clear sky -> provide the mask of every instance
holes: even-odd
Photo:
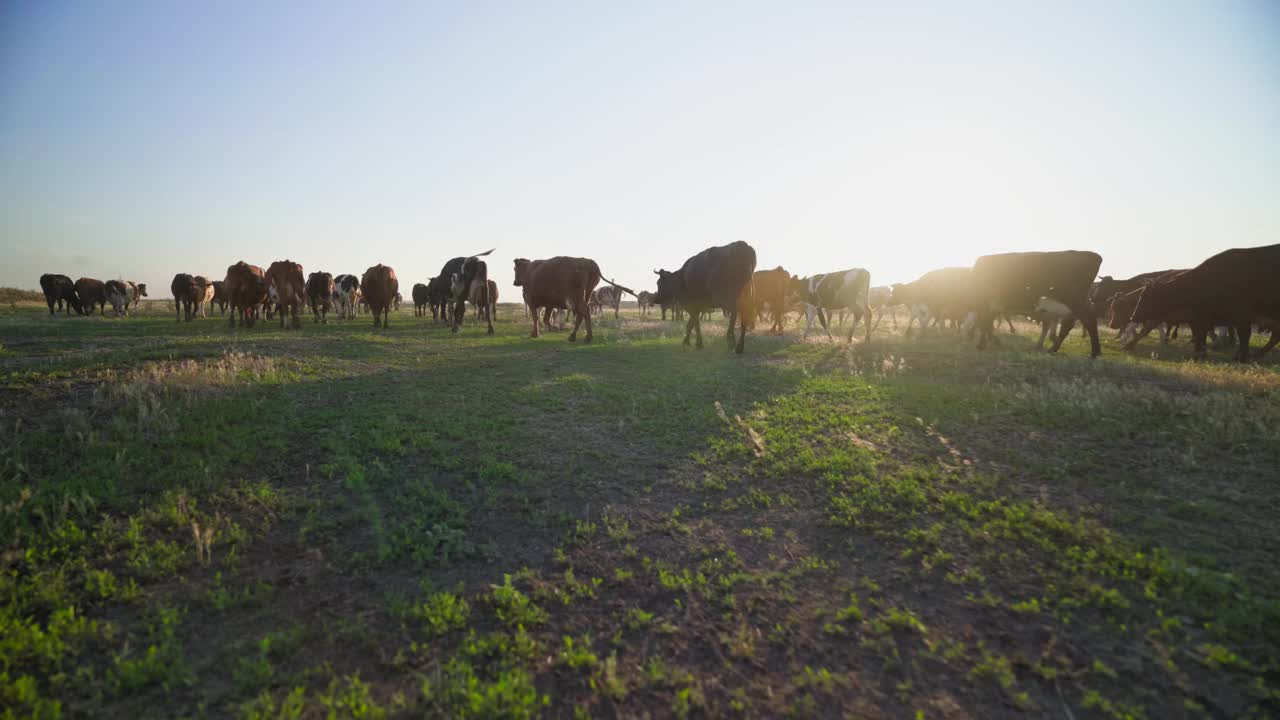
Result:
[[[1223,248],[1280,243],[1280,3],[1191,0],[1010,2],[485,2],[338,3],[6,0],[0,4],[0,284],[36,288],[41,272],[149,282],[165,296],[175,271],[222,277],[228,264],[291,258],[310,270],[359,273],[379,261],[396,267],[404,294],[453,256],[497,248],[489,266],[511,301],[511,259],[565,254],[595,257],[607,275],[639,290],[651,286],[653,267],[675,268],[697,250],[743,238],[756,246],[760,269],[781,265],[801,274],[866,266],[881,285],[998,250],[1096,249],[1113,276],[1194,264]]]

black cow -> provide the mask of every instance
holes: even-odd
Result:
[[[55,307],[59,310],[65,309],[65,313],[69,316],[73,307],[78,314],[83,314],[81,303],[76,294],[74,283],[68,276],[57,274],[43,274],[40,279],[40,284],[48,305],[51,316],[56,316]]]
[[[979,257],[973,267],[971,278],[979,337],[978,348],[984,350],[989,340],[994,340],[993,321],[998,313],[1035,314],[1042,296],[1056,301],[1068,309],[1071,315],[1064,318],[1049,352],[1057,351],[1078,318],[1090,336],[1091,358],[1101,355],[1095,311],[1088,297],[1102,260],[1099,254],[1086,251],[1060,251],[995,254]]]
[[[438,276],[429,279],[427,286],[427,301],[430,306],[434,322],[450,323],[450,294],[449,279],[444,276]]]
[[[1249,360],[1249,345],[1254,323],[1272,326],[1280,322],[1280,244],[1251,248],[1231,249],[1210,257],[1195,268],[1165,276],[1141,289],[1131,320],[1150,328],[1164,321],[1170,323],[1187,322],[1191,326],[1196,357],[1203,357],[1206,352],[1206,336],[1214,325],[1227,325],[1234,328],[1239,343],[1236,359],[1243,362]],[[1125,348],[1130,350],[1136,342],[1134,338]]]
[[[429,299],[428,290],[428,285],[421,283],[417,283],[412,287],[411,296],[413,301],[416,317],[424,317],[427,311],[427,307]]]
[[[747,242],[737,241],[727,245],[709,248],[688,259],[680,269],[674,272],[655,270],[658,278],[654,301],[663,306],[677,303],[689,313],[684,344],[690,344],[690,335],[697,331],[696,347],[702,348],[701,325],[702,313],[719,308],[728,313],[728,345],[738,353],[743,353],[747,328],[753,320],[754,300],[752,277],[756,266],[756,252]],[[734,324],[740,320],[742,326],[735,346],[734,339]]]
[[[488,288],[487,265],[481,258],[489,255],[495,250],[491,250],[471,256],[453,258],[444,265],[438,277],[447,279],[449,298],[453,305],[451,331],[456,334],[465,314],[466,303],[471,297],[472,283],[480,282],[482,288],[480,305],[488,306]],[[491,318],[486,318],[488,335],[495,334]]]

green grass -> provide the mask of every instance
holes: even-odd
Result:
[[[1272,717],[1280,713],[1280,587],[1274,517],[1280,498],[1280,377],[1275,364],[1192,363],[1181,343],[1126,355],[1110,344],[1098,362],[1075,337],[1058,357],[1032,353],[1031,329],[984,354],[944,332],[905,340],[882,326],[870,345],[752,335],[744,356],[681,347],[682,327],[630,316],[598,322],[595,344],[568,344],[562,332],[532,340],[517,307],[502,306],[495,337],[471,325],[455,336],[403,310],[385,331],[366,318],[283,332],[275,323],[234,331],[220,318],[176,324],[160,303],[130,318],[49,318],[45,307],[16,298],[0,317],[0,713],[0,717],[152,716],[325,717],[745,716],[976,717]]]

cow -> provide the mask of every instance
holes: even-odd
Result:
[[[434,322],[451,323],[450,306],[451,293],[448,278],[444,276],[438,276],[429,279],[427,285],[427,300],[430,307]]]
[[[889,304],[906,306],[909,314],[908,323],[905,333],[910,336],[912,325],[919,321],[922,332],[934,318],[959,321],[971,310],[972,294],[970,287],[971,267],[953,267],[930,271],[910,283],[892,285]]]
[[[215,288],[212,281],[203,276],[195,276],[196,285],[199,291],[197,295],[196,308],[196,314],[201,318],[206,318],[206,305],[212,302],[215,292]]]
[[[1239,343],[1235,359],[1241,362],[1248,361],[1254,322],[1271,327],[1280,321],[1280,244],[1266,246],[1231,249],[1210,257],[1195,268],[1164,276],[1140,289],[1131,321],[1149,328],[1163,322],[1171,323],[1186,322],[1191,326],[1195,357],[1202,358],[1206,355],[1206,336],[1215,324],[1223,324],[1234,328]],[[1132,349],[1139,338],[1134,338],[1124,347]],[[1275,346],[1273,341],[1266,349]]]
[[[367,269],[360,281],[363,296],[367,302],[374,317],[374,327],[389,327],[389,317],[394,301],[394,297],[398,290],[398,280],[393,268],[379,264]]]
[[[101,306],[100,314],[105,314],[106,299],[105,294],[105,284],[99,280],[82,277],[74,283],[74,292],[79,302],[84,315],[92,315],[96,306]]]
[[[128,315],[129,299],[129,288],[123,281],[117,280],[111,280],[104,282],[104,294],[106,301],[112,305],[115,316]]]
[[[1118,295],[1126,294],[1145,286],[1151,282],[1176,270],[1163,270],[1139,274],[1124,280],[1116,280],[1111,276],[1103,276],[1095,283],[1091,291],[1091,298],[1095,305],[1102,305],[1107,303],[1113,298]]]
[[[241,327],[252,327],[256,322],[258,313],[267,298],[265,274],[262,268],[241,261],[229,267],[224,280],[224,287],[230,311],[230,325],[235,328],[238,320]]]
[[[753,321],[760,318],[771,317],[773,321],[771,331],[776,334],[781,334],[784,330],[784,319],[787,307],[787,299],[790,275],[782,266],[769,270],[762,270],[754,272],[752,281],[753,285],[754,308],[752,315]]]
[[[806,310],[807,325],[805,335],[811,331],[815,309],[824,330],[831,339],[828,320],[833,319],[832,310],[847,308],[854,316],[845,341],[850,342],[860,320],[865,323],[865,340],[870,341],[872,319],[869,304],[870,274],[866,269],[856,268],[839,272],[819,274],[804,278],[792,276],[789,282],[789,290],[807,305]]]
[[[476,308],[476,316],[478,320],[491,320],[495,317],[498,293],[497,283],[491,279],[484,285],[475,282],[471,287],[469,300]]]
[[[124,281],[125,285],[130,309],[136,310],[142,298],[147,296],[147,287],[145,283],[138,283],[131,281]]]
[[[195,317],[198,304],[203,297],[204,289],[198,285],[195,277],[186,273],[177,273],[171,282],[171,290],[174,300],[177,322],[182,322],[185,316],[185,321],[190,321]]]
[[[335,304],[340,318],[354,319],[360,296],[360,286],[359,279],[350,274],[340,274],[334,278],[335,288]]]
[[[679,270],[672,272],[661,269],[653,271],[658,275],[656,301],[659,305],[679,304],[689,313],[684,344],[689,346],[691,333],[697,332],[696,348],[702,348],[701,317],[703,312],[717,308],[727,311],[729,316],[728,331],[729,346],[737,353],[743,353],[746,332],[755,308],[752,280],[756,265],[756,252],[750,245],[742,241],[736,241],[727,245],[709,248],[689,258]],[[740,320],[741,328],[738,340],[734,344],[734,324]]]
[[[893,291],[890,286],[876,286],[870,288],[868,296],[868,304],[875,316],[873,331],[877,328],[885,313],[889,312],[894,330],[896,331],[896,314],[892,310],[893,305],[892,300]]]
[[[1150,273],[1145,273],[1123,281],[1116,281],[1104,277],[1094,296],[1095,305],[1106,308],[1108,327],[1118,331],[1116,336],[1122,343],[1127,342],[1138,329],[1137,325],[1129,322],[1137,303],[1141,289],[1152,283],[1185,271],[1186,270],[1167,270]],[[1169,328],[1163,323],[1161,327],[1162,342],[1168,342]],[[1143,337],[1155,328],[1146,328],[1142,333]]]
[[[562,309],[572,310],[576,316],[574,327],[567,340],[576,343],[579,327],[585,322],[585,344],[593,341],[592,323],[588,300],[595,287],[604,278],[596,261],[586,258],[557,256],[543,260],[533,260],[519,258],[514,261],[514,285],[521,288],[524,302],[529,309],[533,325],[531,337],[539,337],[539,311],[543,310],[545,323],[550,325],[552,311]],[[622,288],[609,280],[605,279],[612,287]]]
[[[603,309],[603,304],[600,300],[598,290],[594,290],[589,294],[588,301],[588,310],[591,316],[598,316],[602,315]]]
[[[213,280],[212,284],[214,291],[211,303],[218,306],[220,314],[225,315],[228,303],[228,297],[226,292],[224,280]]]
[[[479,283],[483,290],[480,306],[488,307],[488,287],[487,264],[481,258],[492,254],[492,250],[470,256],[456,257],[446,262],[438,276],[448,281],[449,299],[452,303],[451,332],[456,333],[461,325],[465,315],[466,303],[471,296],[472,284]],[[487,333],[491,335],[494,333],[492,318],[486,318],[488,328]]]
[[[327,315],[331,308],[335,285],[333,274],[325,272],[314,272],[309,274],[305,286],[305,293],[314,317],[312,321],[327,324]]]
[[[285,329],[287,320],[289,326],[296,329],[301,327],[300,313],[304,312],[307,305],[307,294],[302,265],[287,259],[273,262],[266,271],[265,276],[268,288],[268,294],[280,317],[280,328]]]
[[[73,307],[77,314],[83,314],[82,306],[75,290],[75,284],[68,276],[57,274],[43,274],[40,279],[40,284],[46,300],[51,315],[56,317],[55,306],[69,316]]]
[[[428,285],[421,283],[417,283],[412,287],[411,296],[413,301],[415,313],[415,317],[425,317],[429,302]]]
[[[641,291],[637,296],[637,305],[640,317],[647,317],[653,304],[652,300],[653,294],[648,291]]]
[[[1078,320],[1083,324],[1090,338],[1092,358],[1101,355],[1095,312],[1088,296],[1102,260],[1099,254],[1086,251],[1059,251],[994,254],[979,257],[971,270],[972,307],[976,310],[976,326],[979,334],[978,349],[985,349],[994,336],[993,323],[999,313],[1034,314],[1043,297],[1047,297],[1065,307],[1071,314],[1062,320],[1061,329],[1048,352],[1057,352],[1074,323]]]
[[[614,309],[615,313],[615,319],[620,319],[620,307],[624,291],[616,287],[609,286],[597,289],[596,295],[602,312],[603,308],[610,307]]]

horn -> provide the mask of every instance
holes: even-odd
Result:
[[[656,269],[653,271],[655,275],[661,275],[660,270]]]

